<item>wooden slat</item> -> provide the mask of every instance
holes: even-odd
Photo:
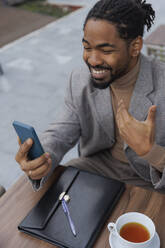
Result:
[[[27,214],[35,205],[50,186],[58,177],[60,173],[60,168],[58,168],[51,178],[39,192],[34,192],[28,180],[25,176],[22,176],[14,186],[5,193],[0,200],[0,218],[1,222],[0,231],[0,247],[5,248],[17,247],[24,248],[36,248],[40,247],[49,248],[54,248],[54,246],[45,242],[29,236],[25,234],[19,232],[17,228],[18,225]]]
[[[165,228],[161,228],[164,226],[165,220],[165,195],[156,192],[152,192],[138,187],[134,187],[129,185],[127,185],[126,191],[125,191],[113,212],[107,222],[99,238],[96,243],[95,248],[109,248],[109,233],[107,227],[108,223],[111,222],[115,222],[119,216],[127,212],[133,212],[131,211],[140,212],[144,214],[145,214],[151,218],[154,222],[156,227],[156,230],[159,235],[161,243],[161,247],[159,248],[165,248]]]

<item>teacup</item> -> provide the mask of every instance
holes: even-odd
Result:
[[[152,220],[147,216],[141,213],[135,212],[129,212],[120,216],[115,223],[112,222],[108,224],[108,228],[109,230],[115,237],[118,241],[122,248],[151,248],[155,233],[155,226]],[[136,224],[142,227],[147,233],[148,231],[148,237],[144,240],[146,241],[128,241],[132,239],[132,237],[129,237],[129,231],[128,234],[127,232],[128,236],[124,236],[122,232],[122,228],[123,229],[129,225],[131,229],[131,224]],[[131,232],[130,231],[131,236],[132,236]],[[126,231],[125,234],[126,235]]]

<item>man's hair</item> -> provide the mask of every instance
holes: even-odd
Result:
[[[86,24],[89,19],[100,20],[105,20],[115,25],[121,38],[125,40],[130,41],[134,39],[139,36],[143,37],[144,31],[144,27],[146,26],[147,27],[147,31],[149,31],[151,27],[154,22],[155,16],[155,12],[153,9],[151,4],[146,3],[146,0],[100,0],[100,1],[96,3],[92,9],[89,12],[85,20],[84,25],[84,29]]]

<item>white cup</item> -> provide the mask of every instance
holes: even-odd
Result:
[[[152,220],[147,216],[141,213],[135,212],[129,212],[120,216],[115,223],[112,222],[108,224],[108,228],[111,233],[116,236],[116,237],[118,241],[121,245],[121,247],[126,248],[151,248],[151,247],[154,237],[156,231],[155,230],[155,226]],[[150,236],[150,237],[147,241],[138,243],[128,241],[120,236],[120,231],[123,226],[128,223],[130,223],[131,222],[135,222],[141,224],[146,227],[149,232]]]

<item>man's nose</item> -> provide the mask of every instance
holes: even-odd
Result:
[[[89,55],[88,59],[88,63],[93,67],[95,67],[99,65],[102,65],[103,61],[102,60],[100,55],[99,57],[99,54],[95,52],[93,52]]]

